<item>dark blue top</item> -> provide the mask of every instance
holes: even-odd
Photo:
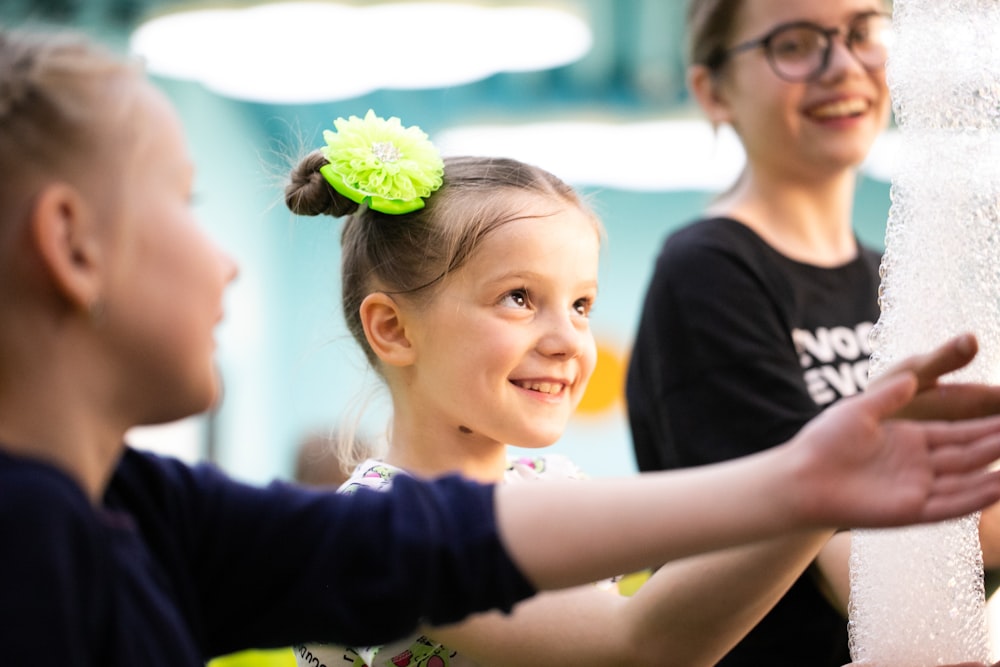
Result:
[[[501,547],[495,522],[492,488],[449,477],[430,483],[401,478],[388,493],[362,491],[349,497],[276,482],[264,488],[238,483],[209,465],[189,466],[171,459],[126,449],[100,507],[91,506],[78,484],[50,465],[0,454],[0,664],[21,667],[201,667],[208,658],[242,649],[278,647],[314,640],[359,645],[383,643],[412,631],[418,623],[443,624],[491,607],[508,608],[534,591]]]

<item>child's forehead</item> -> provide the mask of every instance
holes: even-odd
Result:
[[[550,206],[534,210],[525,209],[516,217],[499,226],[484,238],[469,258],[469,264],[495,271],[500,270],[508,271],[520,266],[542,268],[570,263],[574,273],[590,271],[591,266],[596,269],[600,246],[599,230],[591,215],[574,205]]]
[[[507,222],[499,227],[496,231],[502,234],[525,237],[536,236],[572,238],[592,231],[594,238],[600,241],[600,227],[593,215],[580,205],[552,197],[546,198],[537,197],[521,209]]]

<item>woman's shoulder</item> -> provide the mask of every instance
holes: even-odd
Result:
[[[758,252],[768,246],[749,226],[734,218],[727,216],[710,216],[697,219],[679,228],[668,236],[664,244],[664,253],[671,252],[675,254],[698,251],[725,251],[729,252],[750,251]]]
[[[764,276],[770,277],[766,282],[779,277],[781,261],[776,252],[745,224],[733,218],[721,216],[701,218],[677,230],[667,238],[656,261],[655,270],[657,280],[672,284],[700,286],[712,284],[731,284],[743,276],[752,281],[758,281]]]

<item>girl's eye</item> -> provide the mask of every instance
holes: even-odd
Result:
[[[516,289],[509,291],[503,298],[501,303],[518,308],[525,308],[528,304],[528,297],[526,289]]]
[[[593,299],[589,298],[582,298],[574,302],[574,310],[579,314],[585,317],[588,317],[593,307]]]

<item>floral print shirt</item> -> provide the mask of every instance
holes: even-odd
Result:
[[[302,645],[294,647],[298,667],[480,667],[477,663],[417,632],[409,637],[383,646],[346,648],[333,645],[319,644]],[[537,457],[522,457],[509,461],[504,476],[504,483],[520,483],[548,479],[583,479],[587,476],[566,457],[561,454]],[[407,474],[404,470],[376,459],[368,459],[356,467],[352,475],[338,490],[342,493],[352,493],[363,487],[378,490],[388,489],[396,475]],[[614,579],[597,584],[603,588],[614,586]]]

